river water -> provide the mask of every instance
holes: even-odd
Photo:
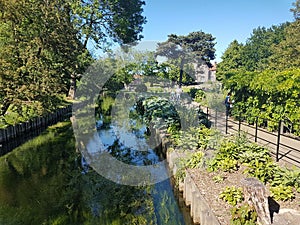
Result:
[[[6,155],[0,157],[0,225],[49,225],[120,225],[127,224],[148,225],[153,224],[186,225],[193,224],[187,209],[178,194],[174,193],[170,178],[150,185],[122,185],[104,177],[89,166],[85,159],[74,149],[74,141],[71,136],[66,142],[65,137],[60,137],[60,132],[70,130],[69,124],[57,129],[57,133],[51,133],[43,139],[39,137],[33,139],[34,145],[30,141]],[[97,130],[99,137],[105,149],[99,149],[110,153],[114,157],[126,163],[139,166],[144,165],[155,164],[163,160],[156,154],[156,150],[147,146],[146,126],[137,123],[135,128],[131,129],[125,124],[126,129],[118,124],[111,123]],[[147,151],[136,151],[138,145],[146,147]],[[93,152],[100,151],[96,147]]]

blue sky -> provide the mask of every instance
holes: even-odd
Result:
[[[143,33],[144,37],[141,42],[150,43],[165,41],[169,34],[186,35],[191,32],[202,30],[203,32],[210,33],[216,38],[216,61],[220,63],[220,58],[230,43],[235,39],[243,43],[249,38],[254,28],[261,26],[268,27],[289,21],[293,21],[293,16],[289,9],[292,8],[292,4],[295,0],[207,0],[145,0],[146,4],[144,7],[144,11],[143,15],[147,17],[147,22],[144,26]],[[152,50],[150,46],[148,50]]]

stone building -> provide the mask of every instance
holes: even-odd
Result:
[[[204,63],[204,62],[200,65],[195,65],[195,79],[196,83],[205,83],[209,81],[214,82],[216,81],[216,72],[217,64],[215,61],[211,68],[206,64],[208,63]]]

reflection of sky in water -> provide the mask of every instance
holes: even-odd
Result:
[[[133,160],[131,162],[135,165],[152,165],[157,163],[160,161],[159,158],[153,150],[149,146],[146,139],[144,134],[146,130],[146,126],[142,126],[140,129],[132,130],[127,128],[129,127],[124,124],[122,127],[118,125],[112,125],[107,129],[100,129],[95,133],[93,138],[89,140],[87,147],[89,153],[93,155],[101,152],[108,151],[110,146],[112,146],[117,140],[121,150],[125,150],[123,151],[130,149],[130,154]]]
[[[131,148],[135,150],[144,151],[148,151],[149,149],[149,148],[144,137],[140,135],[135,135],[139,133],[134,133],[130,132],[124,127],[113,127],[114,132],[117,137],[118,138],[120,143],[121,143],[128,148]],[[145,129],[141,129],[144,130],[145,132]]]
[[[116,138],[113,130],[110,128],[111,129],[106,129],[98,130],[98,137],[100,137],[100,139],[104,146],[104,148],[107,149],[107,147],[112,145]],[[104,149],[100,149],[103,150],[104,150]]]

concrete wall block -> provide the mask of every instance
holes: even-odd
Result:
[[[190,206],[192,201],[192,182],[191,184],[192,179],[188,176],[187,176],[184,181],[184,197],[186,204],[186,205]]]
[[[198,192],[196,190],[193,194],[194,203],[192,208],[193,208],[192,214],[193,222],[196,223],[200,223],[201,221],[200,214],[201,216],[201,206],[202,206],[200,197]]]
[[[195,190],[192,190],[191,193],[191,203],[190,212],[193,219],[195,218],[197,214],[196,209],[197,208],[197,204],[196,200],[198,200],[194,197],[198,194],[197,193]]]

